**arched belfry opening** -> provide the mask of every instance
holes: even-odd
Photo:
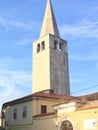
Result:
[[[40,43],[38,43],[37,46],[37,53],[40,52]]]
[[[46,49],[45,48],[45,43],[46,42],[42,41],[41,46],[42,46],[42,50]]]

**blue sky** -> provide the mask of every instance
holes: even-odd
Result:
[[[35,40],[39,38],[40,31],[43,18],[46,4],[46,0],[0,0],[0,106],[5,102],[21,97],[25,95],[31,94],[32,90],[32,81],[31,77],[32,73],[32,44]],[[84,91],[78,92],[76,91],[82,90],[86,88],[98,85],[98,0],[61,0],[52,0],[52,3],[57,22],[61,37],[68,41],[69,64],[70,82],[71,94],[76,96],[90,93],[97,92],[98,86],[92,88]]]

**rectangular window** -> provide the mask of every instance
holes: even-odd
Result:
[[[47,113],[47,106],[45,105],[41,105],[41,114]]]
[[[13,120],[16,120],[17,118],[17,109],[15,108],[13,112]]]
[[[27,116],[27,106],[24,106],[23,109],[23,118],[26,118]]]
[[[5,112],[2,112],[1,117],[2,118],[4,119],[5,117]]]

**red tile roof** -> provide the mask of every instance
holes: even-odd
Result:
[[[27,101],[31,100],[36,97],[39,98],[44,98],[57,99],[61,99],[66,98],[67,100],[71,100],[75,98],[72,96],[68,96],[56,94],[52,94],[46,93],[43,91],[39,91],[41,92],[37,92],[23,97],[13,100],[9,102],[4,103],[2,107],[3,108],[7,107],[9,105],[13,105],[18,103]]]
[[[52,93],[53,94],[47,93],[44,92],[46,91],[40,91],[35,93],[19,98],[14,100],[13,100],[9,102],[4,103],[2,107],[3,108],[7,107],[9,105],[13,105],[18,103],[27,101],[32,100],[32,99],[37,97],[38,98],[45,98],[56,99],[60,99],[63,100],[61,99],[70,100],[80,100],[84,98],[86,98],[88,100],[93,100],[98,99],[98,92],[95,93],[82,96],[75,97],[73,96],[69,96],[56,94]]]
[[[44,91],[42,91],[40,92],[35,93],[34,92],[33,97],[37,97],[48,98],[60,99],[61,98],[68,98],[66,99],[71,100],[75,98],[73,96],[69,96],[57,94],[54,94],[44,93]]]
[[[90,109],[98,108],[98,106],[90,106],[86,107],[78,108],[77,111],[81,110],[85,110]]]
[[[98,99],[98,92],[94,93],[81,96],[76,97],[76,98],[81,100],[81,99],[85,98],[89,100],[93,100]]]

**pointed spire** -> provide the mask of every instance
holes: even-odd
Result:
[[[50,33],[51,34],[56,35],[60,37],[59,34],[58,28],[56,22],[52,7],[51,0],[48,0],[47,3],[46,9],[43,22],[41,30],[40,37],[44,36],[45,35]]]

